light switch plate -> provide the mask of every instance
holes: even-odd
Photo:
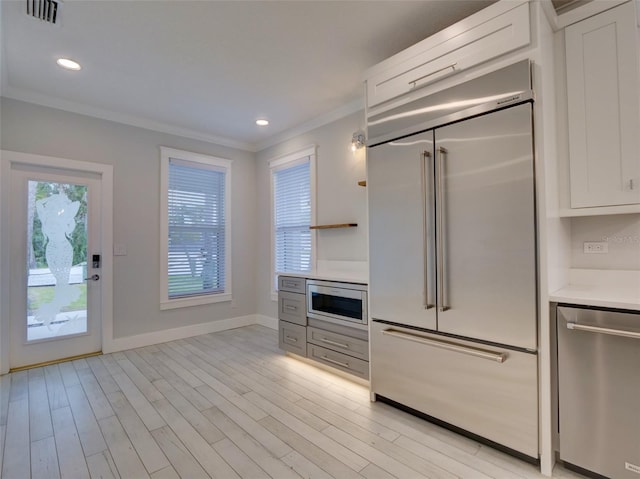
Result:
[[[127,254],[126,244],[117,243],[114,243],[114,245],[113,252],[114,256],[126,256]]]

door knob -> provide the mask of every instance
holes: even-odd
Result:
[[[84,278],[85,281],[91,280],[92,281],[98,281],[100,278],[101,277],[97,274],[95,274],[87,278]]]

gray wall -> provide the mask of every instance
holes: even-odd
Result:
[[[114,242],[126,244],[127,256],[114,257],[114,338],[122,337],[252,314],[256,313],[256,277],[255,273],[256,251],[256,165],[253,153],[152,131],[9,99],[2,98],[0,109],[2,124],[0,143],[2,149],[90,162],[110,164],[114,166]],[[159,285],[160,145],[233,160],[232,171],[232,264],[234,308],[229,302],[163,311],[159,309],[160,298]]]
[[[640,270],[640,214],[625,214],[619,215],[584,217],[576,217],[571,219],[571,235],[572,241],[571,268],[618,270]],[[586,241],[608,241],[609,254],[584,254],[582,245]]]
[[[366,188],[358,186],[357,182],[366,178],[365,149],[361,149],[354,153],[350,149],[352,134],[360,129],[364,129],[364,113],[360,111],[296,137],[260,151],[257,156],[258,234],[264,240],[258,242],[257,285],[257,313],[272,317],[277,317],[277,304],[271,299],[270,230],[270,173],[268,164],[269,160],[300,150],[313,144],[317,145],[317,198],[316,207],[318,224],[327,224],[353,222],[359,223],[357,228],[327,230],[317,231],[317,261],[367,261],[367,219]]]

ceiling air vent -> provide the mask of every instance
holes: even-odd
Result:
[[[58,21],[60,2],[56,0],[26,0],[27,8],[27,14],[32,17],[52,24],[57,24]]]

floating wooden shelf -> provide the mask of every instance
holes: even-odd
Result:
[[[325,229],[345,228],[358,227],[357,223],[344,223],[340,224],[336,224],[309,226],[310,230]]]
[[[358,185],[364,187],[368,186],[367,185],[367,184],[366,180],[360,180],[362,181],[358,181]]]

